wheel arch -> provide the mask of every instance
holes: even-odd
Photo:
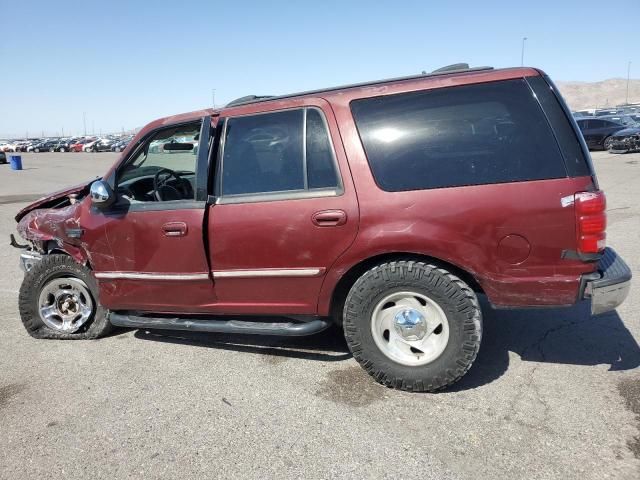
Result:
[[[83,249],[67,244],[60,245],[59,243],[53,240],[50,240],[44,245],[46,254],[51,255],[59,254],[62,255],[66,255],[72,258],[81,265],[85,266],[91,270],[93,270],[89,257]]]
[[[342,325],[342,319],[341,311],[349,291],[358,278],[370,269],[379,264],[402,260],[411,260],[425,263],[435,265],[446,270],[455,275],[469,285],[472,290],[477,293],[484,293],[482,286],[473,274],[461,267],[435,257],[423,254],[408,252],[390,252],[372,256],[361,261],[351,266],[340,278],[333,289],[330,299],[329,310],[329,315],[337,325]]]

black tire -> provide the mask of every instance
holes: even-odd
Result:
[[[23,325],[27,331],[32,337],[42,339],[78,340],[96,339],[109,333],[113,328],[108,319],[107,312],[98,302],[98,287],[94,277],[89,269],[81,265],[66,255],[45,255],[40,262],[36,263],[25,275],[19,294],[19,310]],[[76,277],[84,282],[88,288],[93,300],[93,314],[89,319],[77,332],[69,333],[55,330],[47,326],[40,317],[38,310],[38,300],[42,289],[48,281],[60,277]]]
[[[480,347],[482,332],[482,315],[476,295],[466,283],[446,270],[426,263],[413,261],[395,261],[376,266],[361,276],[352,287],[345,302],[343,323],[345,338],[354,357],[367,372],[378,382],[389,387],[410,391],[435,391],[451,385],[464,376],[474,362]],[[372,315],[376,305],[390,294],[409,289],[428,297],[436,303],[446,315],[449,328],[449,337],[446,346],[440,355],[429,363],[417,366],[408,366],[392,360],[376,345],[372,332]]]

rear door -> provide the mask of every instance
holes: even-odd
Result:
[[[353,242],[358,228],[359,219],[356,195],[333,113],[327,102],[321,99],[294,100],[289,108],[271,110],[260,104],[242,109],[237,114],[227,113],[219,123],[219,143],[215,184],[215,203],[210,207],[208,228],[209,248],[217,301],[213,309],[226,313],[313,314],[317,312],[318,295],[326,272],[332,264]]]

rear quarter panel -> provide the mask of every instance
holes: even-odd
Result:
[[[591,176],[400,192],[386,192],[376,186],[348,105],[352,99],[397,92],[387,87],[375,87],[364,93],[342,93],[328,96],[337,117],[357,192],[360,208],[360,228],[354,244],[333,266],[327,274],[319,301],[319,313],[328,314],[335,285],[348,270],[359,262],[376,255],[399,252],[426,255],[451,263],[473,275],[487,295],[491,303],[497,306],[538,306],[567,305],[575,303],[581,274],[594,271],[593,264],[562,258],[565,250],[575,249],[576,243],[574,207],[572,202],[563,204],[560,199],[594,187]],[[432,87],[539,75],[534,69],[518,69],[511,71],[490,72],[434,81]],[[498,245],[506,235],[517,235],[526,239],[529,245],[529,252],[525,259],[514,263]],[[400,91],[419,89],[408,82]]]

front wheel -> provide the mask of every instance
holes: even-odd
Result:
[[[609,151],[610,151],[613,145],[613,139],[610,137],[606,137],[603,143],[603,146],[604,150]]]
[[[23,326],[32,337],[46,339],[95,339],[108,333],[112,328],[107,316],[107,311],[98,303],[98,286],[90,270],[74,261],[71,257],[64,255],[45,255],[40,262],[36,263],[25,275],[19,294],[19,308]]]
[[[359,278],[349,292],[345,303],[343,323],[346,341],[354,357],[369,374],[384,385],[410,391],[435,391],[455,383],[469,370],[479,351],[482,333],[482,316],[476,295],[466,283],[446,270],[426,263],[413,261],[396,261],[376,266]]]

